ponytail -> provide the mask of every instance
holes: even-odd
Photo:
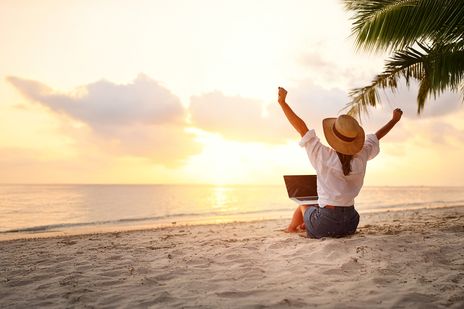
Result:
[[[342,167],[343,173],[346,177],[352,171],[351,168],[351,161],[353,157],[353,155],[347,155],[337,152],[337,154],[340,160]]]

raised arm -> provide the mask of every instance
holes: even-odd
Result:
[[[401,109],[397,108],[393,111],[393,115],[392,118],[389,122],[376,132],[376,135],[379,140],[385,136],[400,120],[402,116],[403,113]]]
[[[281,107],[283,110],[285,115],[293,127],[297,130],[299,134],[303,137],[308,130],[308,129],[304,121],[296,115],[286,102],[286,98],[287,92],[284,88],[280,87],[278,89],[278,102]]]

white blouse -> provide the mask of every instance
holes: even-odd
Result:
[[[342,166],[338,156],[335,150],[322,144],[312,128],[304,135],[299,143],[301,147],[305,148],[309,159],[317,174],[318,203],[321,208],[327,205],[340,206],[350,206],[354,205],[354,200],[361,190],[366,170],[367,161],[374,158],[379,152],[379,141],[374,133],[366,135],[364,145],[361,151],[354,155],[351,164],[351,171],[347,177],[343,173]]]

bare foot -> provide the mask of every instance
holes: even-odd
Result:
[[[296,233],[298,232],[297,228],[291,228],[290,226],[288,227],[285,229],[284,228],[284,232],[289,233]]]

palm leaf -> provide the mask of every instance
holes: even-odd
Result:
[[[421,80],[417,100],[419,114],[422,110],[428,96],[432,94],[435,99],[440,94],[448,90],[459,92],[464,80],[464,50],[457,44],[448,44],[446,45],[438,44],[428,51],[428,54],[424,61],[424,75]]]
[[[455,91],[459,91],[459,87],[462,86],[464,78],[464,50],[460,49],[458,44],[438,45],[431,47],[418,42],[416,48],[409,47],[404,50],[396,52],[391,59],[387,61],[384,72],[376,76],[369,86],[355,89],[350,92],[351,101],[347,104],[346,109],[349,109],[348,113],[361,119],[361,112],[367,113],[369,106],[375,107],[378,104],[380,96],[379,90],[388,88],[394,91],[397,87],[398,81],[401,77],[405,78],[408,87],[411,79],[420,81],[419,91],[417,99],[418,109],[418,114],[422,111],[428,96],[433,95],[434,97],[448,89]]]
[[[417,41],[422,42],[437,42],[450,43],[459,41],[464,38],[464,0],[348,0],[344,0],[347,9],[354,12],[353,21],[353,34],[355,35],[358,48],[364,48],[370,50],[385,50],[403,49]]]

